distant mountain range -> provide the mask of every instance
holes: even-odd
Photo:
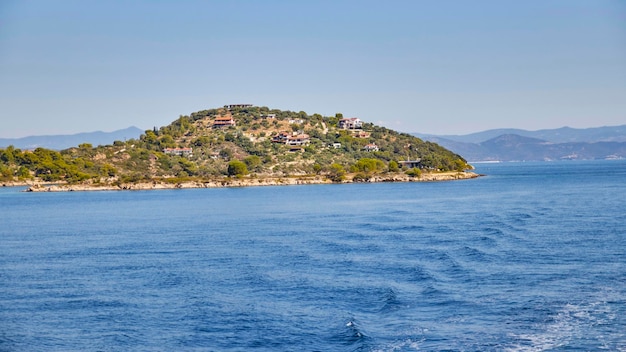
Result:
[[[611,159],[626,158],[626,125],[619,126],[577,129],[567,127],[534,131],[530,131],[518,129],[496,129],[465,135],[432,135],[413,133],[413,135],[427,141],[434,142],[462,156],[469,161],[531,161],[576,160]]]
[[[434,142],[462,156],[469,161],[534,161],[607,159],[626,158],[626,125],[617,126],[577,129],[567,127],[532,131],[517,129],[495,129],[464,135],[435,135],[411,133],[422,140]],[[10,145],[23,150],[34,149],[40,147],[57,150],[61,150],[77,146],[82,143],[89,143],[95,146],[112,144],[115,140],[123,141],[138,137],[146,131],[133,126],[128,128],[110,132],[100,131],[67,135],[32,136],[12,139],[0,138],[0,148],[5,148]]]
[[[131,127],[111,132],[104,132],[100,131],[67,135],[57,135],[31,136],[20,138],[10,139],[4,138],[0,138],[0,148],[5,148],[10,145],[23,150],[35,149],[39,147],[56,150],[61,150],[77,146],[83,143],[89,143],[94,146],[103,145],[111,145],[115,140],[124,141],[128,139],[137,138],[146,131],[133,126]]]

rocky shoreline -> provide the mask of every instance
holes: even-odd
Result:
[[[176,189],[206,188],[241,187],[295,185],[329,184],[338,183],[322,176],[300,176],[296,177],[255,177],[227,178],[203,181],[189,181],[174,183],[161,181],[112,184],[51,184],[40,182],[7,182],[2,184],[3,187],[20,186],[29,186],[24,192],[60,192],[83,191],[110,191],[133,190],[153,190]],[[429,182],[459,180],[476,178],[482,175],[471,172],[435,172],[431,173],[424,173],[419,177],[413,177],[403,174],[385,174],[372,176],[366,181],[356,181],[350,178],[340,183],[368,183],[391,182]]]

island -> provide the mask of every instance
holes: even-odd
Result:
[[[137,138],[96,146],[86,143],[60,151],[41,148],[22,150],[10,146],[0,150],[0,182],[3,186],[26,185],[31,192],[52,191],[123,190],[221,187],[370,182],[422,182],[465,179],[478,177],[464,158],[432,142],[424,141],[416,137],[363,121],[357,117],[345,118],[341,113],[327,116],[259,107],[248,104],[230,104],[223,107],[204,110],[181,116],[168,125],[147,130]]]

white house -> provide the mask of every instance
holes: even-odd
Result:
[[[310,135],[302,133],[300,134],[290,134],[286,132],[281,132],[272,138],[272,142],[278,143],[282,143],[291,146],[295,146],[308,145],[310,142]]]
[[[362,122],[359,118],[353,117],[355,118],[344,118],[339,120],[338,124],[338,128],[345,129],[358,129],[362,128]]]
[[[379,147],[376,144],[372,143],[370,144],[368,144],[363,147],[363,150],[370,152],[375,151],[379,151]]]
[[[162,151],[166,154],[169,155],[188,156],[192,155],[192,148],[166,148]]]
[[[303,124],[304,122],[304,120],[302,119],[289,119],[288,122],[290,124]]]

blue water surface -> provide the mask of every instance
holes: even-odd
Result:
[[[477,172],[487,175],[477,179],[450,182],[325,185],[151,191],[24,193],[21,188],[0,188],[0,351],[405,351],[491,351],[626,350],[626,160],[573,162],[477,164]]]

